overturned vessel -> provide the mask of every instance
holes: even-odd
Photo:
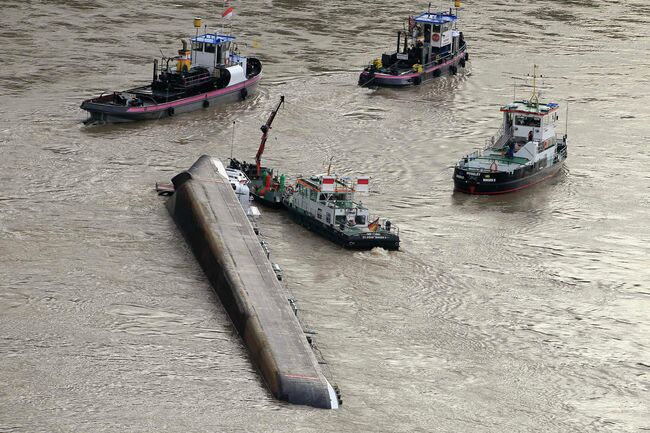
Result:
[[[287,289],[280,284],[278,272],[268,259],[268,254],[250,222],[245,210],[250,202],[244,174],[224,167],[221,161],[204,155],[188,170],[177,175],[172,179],[173,185],[166,187],[168,194],[167,208],[181,230],[248,349],[251,358],[275,397],[290,403],[330,409],[339,408],[340,395],[326,378],[298,320]]]
[[[281,96],[276,108],[271,113],[265,124],[261,126],[262,136],[255,158],[255,163],[250,163],[231,158],[229,165],[231,169],[241,170],[250,180],[250,185],[251,195],[257,200],[268,206],[275,207],[282,207],[282,197],[285,189],[286,175],[276,173],[273,168],[261,166],[261,160],[272,124],[280,108],[284,103],[284,96]]]
[[[400,242],[399,233],[399,228],[387,220],[382,223],[379,217],[371,218],[369,211],[362,203],[354,200],[355,192],[369,192],[369,177],[359,177],[355,180],[327,174],[307,177],[299,177],[294,186],[287,187],[283,199],[283,204],[290,214],[298,223],[315,232],[347,248],[354,249],[370,249],[378,247],[390,250],[398,250]]]
[[[439,77],[445,73],[455,75],[460,69],[465,67],[469,57],[463,33],[457,29],[458,13],[461,1],[455,0],[455,10],[432,12],[424,12],[408,19],[408,31],[398,31],[396,51],[383,54],[381,58],[374,59],[360,74],[358,84],[362,86],[379,87],[403,87],[421,84]]]
[[[496,137],[492,137],[483,149],[471,153],[463,157],[455,166],[453,177],[455,191],[472,194],[500,194],[520,190],[548,179],[558,173],[567,157],[567,135],[556,135],[556,125],[558,120],[559,104],[551,102],[541,104],[533,84],[533,94],[529,100],[518,100],[503,106],[500,110],[503,114],[503,122]]]
[[[188,49],[186,40],[182,40],[182,49],[178,51],[178,56],[154,61],[152,80],[150,84],[121,91],[116,91],[83,101],[81,108],[90,114],[85,123],[113,123],[162,118],[209,107],[218,104],[242,100],[254,91],[262,75],[262,64],[257,58],[240,56],[234,36],[211,33],[198,34],[198,30],[203,22],[197,17],[194,22],[197,31],[197,35],[191,38],[191,45]]]

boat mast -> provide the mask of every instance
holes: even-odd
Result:
[[[569,110],[569,102],[567,101],[566,111],[565,116],[566,114],[565,125],[565,140],[568,135],[568,128]]]
[[[538,107],[539,103],[538,93],[536,87],[536,80],[537,74],[536,76],[537,65],[534,65],[533,84],[533,91],[530,100],[530,102],[535,104],[535,107]]]
[[[257,176],[261,176],[261,157],[264,151],[265,145],[268,135],[270,129],[274,119],[279,109],[284,102],[284,96],[282,95],[278,104],[272,112],[264,125],[262,125],[261,130],[263,133],[261,140],[261,142],[255,157],[257,172]]]

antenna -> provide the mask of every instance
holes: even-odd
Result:
[[[428,7],[428,13],[430,13],[431,3],[432,2],[429,2]]]
[[[232,122],[232,132],[231,147],[230,158],[232,161],[233,153],[234,144],[235,132],[235,126],[236,122],[234,119]]]
[[[329,176],[331,171],[331,169],[333,157],[332,155],[329,159],[329,162],[327,171],[327,175]]]
[[[569,109],[569,101],[567,100],[566,116],[565,123],[565,137],[569,136],[568,135],[568,127]]]
[[[536,87],[536,80],[537,76],[536,72],[538,67],[535,63],[534,65],[533,82],[533,90],[532,94],[530,98],[530,102],[535,104],[536,108],[539,104],[539,102],[538,93]]]

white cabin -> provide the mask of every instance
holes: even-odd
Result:
[[[299,178],[296,183],[295,191],[290,198],[291,205],[300,209],[307,214],[319,221],[329,226],[340,225],[366,227],[369,223],[369,211],[360,203],[354,202],[354,192],[367,192],[369,187],[369,177],[360,177],[353,181],[337,177],[336,175],[320,175],[307,178]]]
[[[191,38],[191,63],[192,67],[201,67],[207,69],[212,76],[219,77],[226,69],[230,78],[229,85],[237,84],[246,80],[246,76],[247,58],[236,54],[234,45],[235,37],[230,35],[210,34],[208,33]]]

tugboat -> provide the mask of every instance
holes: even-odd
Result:
[[[375,247],[380,247],[389,250],[398,250],[400,241],[398,228],[387,219],[382,226],[379,218],[371,219],[367,208],[353,200],[355,192],[369,192],[369,177],[358,177],[354,183],[349,179],[327,174],[315,176],[298,178],[295,187],[288,186],[285,191],[283,199],[283,204],[293,218],[307,228],[347,248],[354,249],[371,249]]]
[[[268,206],[275,207],[282,207],[282,196],[284,192],[286,178],[284,174],[279,175],[275,174],[273,168],[261,167],[261,158],[264,151],[269,131],[271,130],[273,121],[280,108],[284,103],[284,96],[281,96],[278,105],[271,113],[265,124],[261,126],[262,135],[261,142],[255,157],[255,164],[244,161],[242,162],[231,158],[229,165],[231,169],[241,170],[250,180],[250,187],[251,193],[256,200]]]
[[[360,74],[358,84],[362,86],[380,87],[384,86],[401,87],[421,84],[441,76],[445,71],[454,76],[460,68],[464,68],[468,59],[467,46],[462,32],[457,29],[458,13],[461,4],[460,0],[454,0],[455,11],[425,12],[415,17],[408,17],[409,26],[408,31],[398,31],[396,52],[382,54],[381,58],[374,59]],[[403,47],[401,41],[402,33],[404,37]]]
[[[503,113],[503,123],[497,135],[489,140],[483,150],[473,152],[463,157],[455,166],[453,178],[456,191],[472,194],[498,194],[512,192],[525,188],[553,177],[559,171],[567,157],[567,134],[558,137],[555,130],[560,106],[556,103],[540,103],[535,85],[536,73],[533,79],[533,93],[529,100],[519,100],[504,106],[499,110]]]
[[[108,122],[113,123],[162,118],[209,107],[213,105],[245,99],[256,87],[262,75],[262,64],[257,58],[240,56],[234,36],[212,33],[197,34],[203,22],[200,18],[194,18],[194,25],[197,35],[191,38],[191,46],[188,50],[187,42],[182,39],[182,48],[176,57],[162,59],[160,73],[158,60],[154,60],[152,84],[123,91],[117,91],[86,100],[81,104],[81,108],[89,112],[91,116],[84,123],[95,123]],[[169,64],[175,60],[175,67]]]

